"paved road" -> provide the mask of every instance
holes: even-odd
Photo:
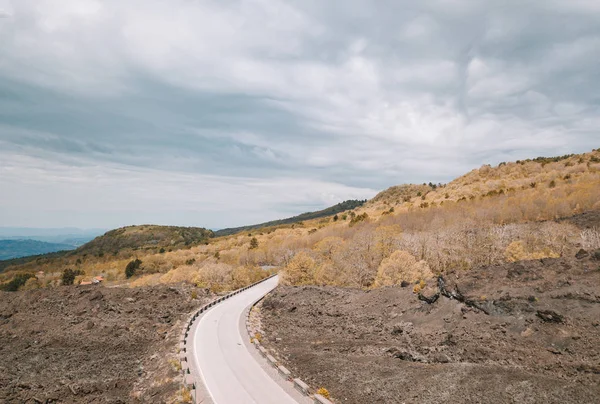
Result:
[[[278,281],[278,277],[274,277],[217,305],[201,317],[193,337],[194,362],[206,389],[216,404],[298,404],[295,400],[278,384],[268,375],[248,351],[242,340],[249,336],[240,334],[239,322],[244,310],[275,287]]]

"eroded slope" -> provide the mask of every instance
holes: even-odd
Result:
[[[600,394],[600,251],[581,253],[576,257],[519,262],[445,274],[446,288],[475,303],[472,307],[442,295],[433,305],[419,300],[410,287],[391,287],[368,291],[327,287],[280,287],[264,301],[262,313],[266,336],[264,343],[279,352],[285,363],[314,387],[325,386],[340,403],[415,403],[454,402],[537,403],[596,402]],[[426,293],[433,294],[436,290],[432,288]]]

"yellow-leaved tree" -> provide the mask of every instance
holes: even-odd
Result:
[[[374,287],[390,286],[399,284],[403,281],[412,282],[429,279],[434,275],[425,261],[419,261],[412,255],[406,251],[398,250],[393,252],[390,256],[382,261],[378,269],[375,280]]]
[[[282,283],[289,285],[303,285],[314,284],[316,265],[315,260],[305,251],[300,251],[293,257],[283,271],[282,276]]]

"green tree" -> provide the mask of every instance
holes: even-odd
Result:
[[[129,278],[135,275],[136,271],[141,267],[142,261],[138,259],[129,262],[126,267],[125,272],[126,278]]]
[[[62,284],[65,285],[73,285],[75,278],[77,274],[76,271],[73,270],[69,268],[70,269],[65,269],[62,274]]]

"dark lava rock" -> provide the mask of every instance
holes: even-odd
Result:
[[[538,310],[536,313],[537,316],[545,322],[559,323],[563,323],[564,321],[564,317],[554,311],[550,310]]]

